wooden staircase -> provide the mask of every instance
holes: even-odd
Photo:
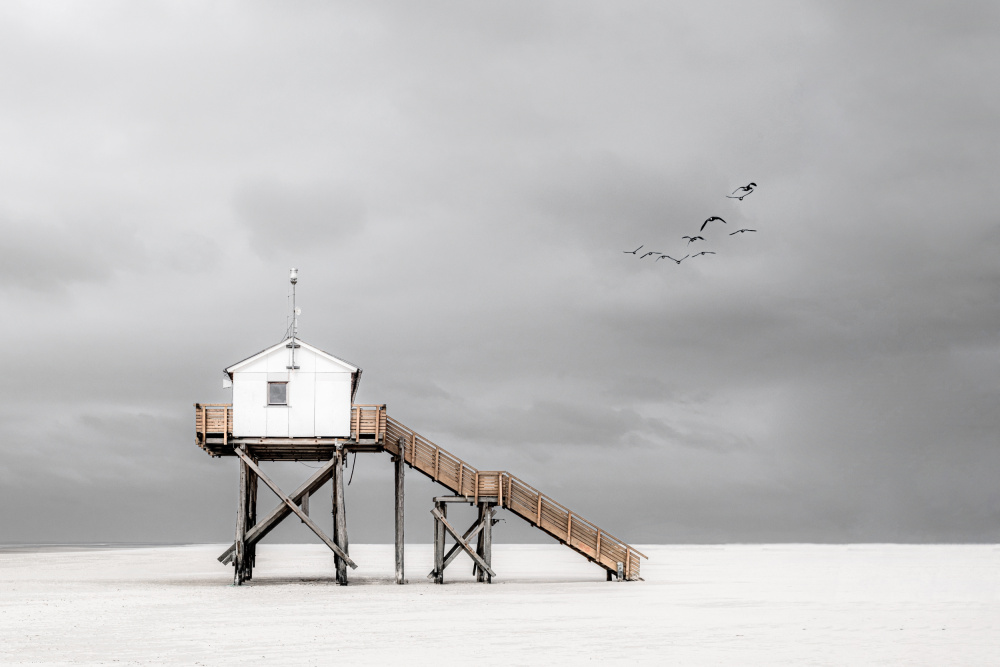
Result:
[[[398,457],[402,441],[407,464],[458,495],[464,496],[474,503],[484,497],[495,498],[498,505],[514,513],[588,559],[612,573],[618,573],[618,564],[622,563],[625,580],[640,580],[640,559],[647,557],[622,541],[574,513],[507,471],[480,471],[410,429],[387,415],[383,448]]]

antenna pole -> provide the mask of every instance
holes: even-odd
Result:
[[[292,314],[292,325],[291,338],[288,346],[291,350],[290,362],[287,368],[290,370],[297,369],[298,367],[295,362],[295,349],[300,346],[297,342],[297,320],[298,310],[296,304],[296,287],[298,276],[297,268],[290,269],[290,280],[292,287],[292,303],[293,307]]]

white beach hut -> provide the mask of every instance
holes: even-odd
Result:
[[[226,384],[231,384],[233,391],[232,435],[236,437],[285,438],[326,437],[351,437],[352,406],[362,369],[291,336],[283,341],[225,369]]]

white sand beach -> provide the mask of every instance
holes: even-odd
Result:
[[[360,565],[346,588],[334,585],[330,552],[317,545],[261,545],[254,580],[241,587],[231,586],[231,571],[214,560],[224,545],[113,549],[0,549],[0,662],[7,664],[388,664],[440,664],[470,661],[488,665],[565,664],[586,662],[703,665],[986,665],[1000,662],[1000,546],[814,545],[638,546],[651,558],[643,564],[644,582],[607,583],[602,571],[558,545],[495,545],[493,562],[499,578],[493,585],[475,584],[467,558],[449,567],[446,586],[434,586],[424,579],[432,564],[430,545],[407,545],[407,586],[392,583],[392,545],[357,545],[350,552]]]

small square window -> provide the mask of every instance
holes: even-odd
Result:
[[[268,382],[268,405],[287,405],[287,382]]]

